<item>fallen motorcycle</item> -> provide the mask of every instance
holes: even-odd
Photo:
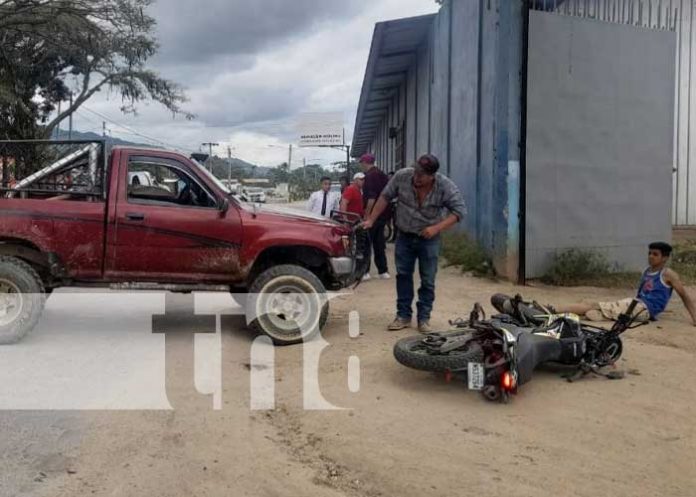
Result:
[[[581,322],[578,316],[571,314],[557,314],[539,304],[526,302],[519,296],[512,298],[497,294],[492,300],[494,307],[501,313],[487,320],[481,306],[477,304],[468,319],[452,322],[453,330],[405,338],[395,344],[394,355],[398,362],[411,368],[445,374],[447,379],[456,378],[466,381],[470,390],[480,391],[487,400],[507,402],[512,394],[517,394],[520,386],[530,381],[534,370],[543,363],[558,363],[572,367],[572,373],[565,377],[571,382],[590,374],[614,379],[622,376],[617,372],[604,373],[603,368],[614,365],[622,355],[623,347],[621,336],[625,331],[645,324],[640,313],[633,315],[638,301],[634,300],[625,314],[621,315],[610,330]]]

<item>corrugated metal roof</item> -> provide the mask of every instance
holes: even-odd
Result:
[[[407,76],[407,72],[414,62],[419,47],[426,38],[437,14],[416,17],[394,20],[376,24],[360,98],[352,145],[352,156],[357,157],[365,153],[387,111],[391,101]]]

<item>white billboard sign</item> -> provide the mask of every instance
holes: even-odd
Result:
[[[342,113],[307,113],[300,116],[298,126],[300,147],[340,146],[344,144],[344,117]]]

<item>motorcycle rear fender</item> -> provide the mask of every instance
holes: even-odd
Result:
[[[559,362],[562,354],[562,348],[560,340],[531,334],[520,334],[517,339],[516,352],[516,356],[518,380],[518,384],[523,384],[531,380],[532,375],[537,366],[545,362]]]

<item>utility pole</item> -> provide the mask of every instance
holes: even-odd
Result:
[[[288,171],[290,172],[291,171],[292,165],[292,158],[293,146],[291,143],[289,146]]]
[[[209,157],[208,159],[209,169],[212,173],[212,162],[210,162],[213,156],[212,148],[215,146],[215,147],[219,146],[219,143],[209,142],[206,142],[202,143],[202,146],[208,146],[209,148]]]
[[[232,162],[231,147],[227,146],[228,160],[228,187],[229,189],[231,184],[232,168]]]
[[[106,138],[106,121],[103,121],[102,125],[103,124],[102,128],[103,132],[103,137]]]
[[[303,158],[303,181],[307,182],[306,181],[306,158]]]
[[[69,134],[68,139],[72,141],[73,123],[73,112],[71,112],[69,116]],[[70,108],[74,107],[73,106],[73,94],[71,90],[70,95]]]
[[[352,179],[350,167],[350,145],[346,144],[346,139],[345,126],[343,129],[343,147],[345,147],[346,151],[346,174],[348,177],[350,182]]]
[[[60,140],[60,122],[59,122],[56,129],[56,138]],[[61,103],[59,100],[58,105],[58,113],[60,116],[61,110]]]

